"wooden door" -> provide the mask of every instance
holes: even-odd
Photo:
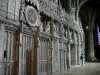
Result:
[[[32,51],[30,50],[26,50],[26,75],[32,75]]]
[[[52,72],[52,48],[50,48],[48,52],[48,74],[51,74]]]
[[[16,33],[15,31],[14,40],[14,44],[13,48],[14,46],[13,53],[13,59],[14,63],[13,67],[12,71],[13,69],[12,73],[14,73],[11,75],[18,75],[19,69],[19,44],[20,36],[20,32],[18,30]]]

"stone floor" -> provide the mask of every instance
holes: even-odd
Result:
[[[83,66],[82,67],[78,67],[71,69],[69,69],[66,71],[53,74],[51,75],[100,75],[100,63],[96,63],[92,62],[91,63],[87,63]]]

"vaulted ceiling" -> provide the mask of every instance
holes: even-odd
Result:
[[[100,19],[100,0],[90,0],[88,1],[80,8],[79,15],[82,22],[83,27],[85,30],[85,27],[89,25],[93,25],[94,28],[95,22],[98,20],[96,19]]]

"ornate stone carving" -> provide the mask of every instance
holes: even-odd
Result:
[[[7,11],[7,0],[0,0],[0,8],[6,11]]]
[[[13,20],[14,20],[15,8],[16,10],[15,6],[16,8],[16,0],[9,0],[8,5],[8,12],[7,10],[8,14],[8,18],[12,19]]]
[[[16,6],[15,15],[15,19],[19,20],[17,19],[19,19],[19,15],[20,5],[20,1],[22,0],[16,0]]]
[[[7,30],[14,31],[15,31],[19,28],[17,26],[12,24],[6,23],[5,25],[5,29]]]
[[[49,42],[51,40],[49,38],[42,36],[40,36],[39,39],[41,41],[45,41]]]
[[[27,27],[23,27],[23,33],[28,34],[34,35],[33,34],[35,33],[32,33],[37,31],[37,27],[30,27],[32,28]]]
[[[31,6],[27,6],[25,12],[26,21],[27,21],[30,26],[37,26],[38,19],[38,15],[35,9]]]
[[[28,2],[32,2],[30,3],[35,5],[33,6],[36,6],[39,11],[39,4],[38,0],[25,0]]]

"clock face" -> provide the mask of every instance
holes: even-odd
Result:
[[[32,26],[37,26],[37,23],[36,25],[38,18],[38,16],[36,10],[31,6],[27,6],[25,12],[26,19],[29,25]]]

